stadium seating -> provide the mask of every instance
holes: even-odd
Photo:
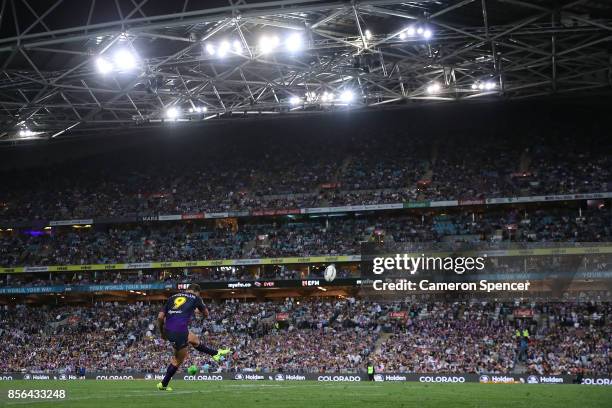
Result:
[[[571,374],[579,367],[588,374],[611,375],[610,354],[612,333],[609,318],[612,307],[609,303],[536,303],[529,305],[491,303],[392,302],[379,303],[353,299],[299,300],[288,298],[282,302],[228,302],[210,304],[211,320],[193,323],[195,330],[214,346],[227,345],[236,348],[232,358],[218,366],[203,355],[193,352],[189,362],[215,370],[307,372],[361,372],[369,361],[375,362],[378,371],[438,373],[511,373],[516,361],[516,350],[514,309],[528,307],[535,313],[530,325],[528,371],[537,374]],[[100,303],[89,307],[80,306],[40,307],[22,306],[0,310],[0,372],[71,372],[76,367],[86,367],[90,371],[126,372],[131,371],[163,372],[171,347],[156,334],[155,319],[161,304],[134,304]],[[279,313],[287,314],[287,320],[276,320]],[[404,318],[393,318],[401,311],[405,312]]]
[[[109,154],[69,161],[42,168],[3,172],[3,188],[0,194],[0,221],[89,218],[134,215],[144,216],[161,213],[186,213],[252,210],[266,208],[291,208],[354,204],[375,204],[413,200],[440,200],[598,192],[610,190],[612,162],[605,136],[585,135],[577,140],[569,130],[561,129],[561,135],[550,135],[549,128],[541,134],[550,136],[518,135],[506,139],[505,134],[478,136],[459,132],[453,135],[398,135],[378,130],[379,137],[372,139],[366,128],[349,140],[328,138],[323,135],[296,140],[273,136],[261,136],[262,140],[230,137],[219,145],[191,144],[188,151],[166,151],[160,146]],[[339,151],[343,152],[342,161],[336,156]]]
[[[387,215],[362,218],[336,218],[326,223],[318,221],[239,223],[236,228],[211,224],[178,222],[82,229],[67,228],[34,232],[30,229],[0,233],[0,266],[91,264],[220,259],[257,258],[266,257],[359,254],[360,243],[383,237],[388,241],[401,242],[433,242],[447,240],[489,241],[497,239],[524,242],[605,242],[612,238],[612,218],[609,209],[583,211],[580,221],[576,209],[556,209],[538,210],[528,214],[501,210],[475,214],[468,212],[440,215]]]
[[[508,206],[483,206],[483,198],[611,192],[612,161],[605,136],[586,135],[578,141],[569,129],[544,137],[535,132],[515,137],[464,134],[431,136],[384,134],[374,140],[366,130],[338,141],[321,135],[298,141],[272,136],[257,142],[246,139],[167,152],[155,148],[102,154],[28,170],[4,171],[0,200],[0,224],[26,223],[0,232],[0,267],[185,261],[198,260],[359,254],[361,242],[431,243],[445,241],[508,242],[607,242],[612,238],[612,222],[608,201]],[[371,300],[330,297],[316,300],[288,298],[279,303],[226,301],[210,304],[212,320],[194,326],[211,344],[235,347],[231,360],[218,367],[200,355],[191,361],[220,370],[347,372],[362,370],[372,360],[380,371],[406,372],[511,373],[517,366],[514,311],[520,304],[411,301],[378,303]],[[93,371],[126,372],[134,370],[164,372],[170,349],[154,331],[159,303],[85,303],[80,305],[28,306],[21,304],[0,307],[0,372],[69,372],[78,366]],[[580,368],[589,373],[611,375],[610,303],[533,303],[525,306],[534,311],[525,366],[533,374],[569,374]],[[232,221],[205,220],[146,222],[150,215],[258,210],[461,199],[480,199],[479,206],[366,213],[337,214],[328,218],[244,216]],[[68,283],[142,283],[180,280],[145,268],[131,273],[112,271],[43,274],[39,273],[5,274],[0,281],[0,286],[34,286]],[[239,268],[213,269],[200,280],[224,281],[252,279]],[[298,279],[311,277],[287,267],[263,272],[266,279]],[[48,225],[48,220],[106,218],[88,228]],[[111,219],[130,216],[134,221],[119,224]],[[339,278],[350,274],[338,266]],[[405,312],[398,320],[389,312]]]

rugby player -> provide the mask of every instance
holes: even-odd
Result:
[[[168,384],[175,373],[187,357],[189,344],[195,349],[210,355],[217,362],[231,351],[229,348],[223,348],[216,350],[205,345],[198,336],[189,331],[188,326],[195,311],[200,312],[206,319],[208,316],[208,310],[199,295],[200,287],[196,284],[189,284],[186,290],[169,297],[158,315],[158,324],[162,339],[167,340],[173,343],[174,351],[174,355],[163,379],[157,386],[158,390],[163,391],[172,391]]]

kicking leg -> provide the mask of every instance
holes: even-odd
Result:
[[[202,342],[200,340],[198,336],[190,332],[189,333],[188,340],[189,344],[197,350],[201,352],[203,352],[212,356],[215,356],[218,352],[218,350],[208,347]]]
[[[202,342],[200,341],[199,337],[189,331],[188,341],[195,349],[201,352],[211,355],[216,362],[220,361],[222,357],[230,353],[232,351],[228,348],[222,349],[214,349],[207,346]]]

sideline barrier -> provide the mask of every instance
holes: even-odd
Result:
[[[576,376],[565,375],[555,376],[550,375],[480,374],[461,374],[451,373],[447,374],[417,373],[375,373],[374,381],[383,382],[453,383],[514,384],[578,384]],[[307,381],[330,382],[365,382],[370,381],[365,373],[280,373],[242,372],[204,373],[193,375],[189,375],[183,372],[176,375],[172,380],[197,381]],[[5,373],[0,375],[0,381],[26,380],[33,381],[44,381],[55,380],[66,381],[88,379],[86,380],[109,381],[153,380],[158,381],[164,378],[162,373],[113,373],[93,372],[85,374],[84,378],[66,374]],[[602,377],[585,376],[579,383],[583,385],[595,385],[612,386],[612,378]]]

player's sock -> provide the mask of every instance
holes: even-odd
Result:
[[[195,349],[201,352],[203,352],[212,356],[216,355],[218,351],[207,346],[203,343],[200,343],[199,345],[195,347]]]
[[[227,348],[224,348],[217,350],[217,352],[218,353],[213,356],[213,360],[217,362],[220,362],[223,357],[231,352],[231,349]]]
[[[167,369],[166,373],[163,380],[162,381],[162,385],[166,388],[171,379],[178,369],[178,367],[172,364],[170,364]]]

